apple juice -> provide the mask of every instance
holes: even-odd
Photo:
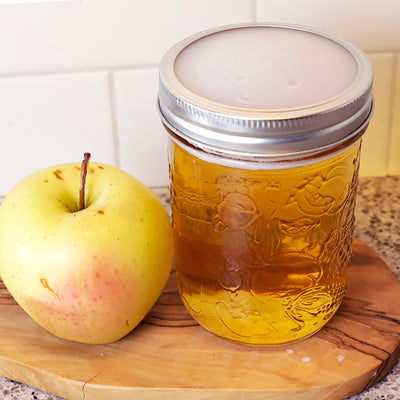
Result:
[[[171,192],[176,264],[179,291],[188,310],[199,323],[211,332],[235,341],[271,345],[296,341],[317,332],[334,314],[345,295],[347,272],[350,260],[359,159],[359,142],[328,160],[311,165],[283,170],[262,171],[227,167],[202,160],[171,141]]]

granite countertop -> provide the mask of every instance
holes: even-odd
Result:
[[[390,268],[400,282],[400,176],[389,176],[386,177],[360,178],[356,211],[356,217],[355,236],[375,251]],[[366,391],[350,398],[347,400],[400,400],[400,362],[398,362],[386,377],[373,387]],[[7,400],[60,400],[60,398],[23,384],[4,378],[0,378],[0,399]],[[165,190],[156,190],[164,202],[167,198]]]

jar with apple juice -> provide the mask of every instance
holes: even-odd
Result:
[[[179,292],[189,312],[208,331],[236,342],[269,346],[291,343],[308,337],[322,328],[338,309],[345,295],[347,275],[351,254],[354,213],[362,136],[371,118],[373,106],[371,65],[364,53],[352,44],[326,33],[296,26],[263,24],[229,26],[201,33],[179,43],[166,54],[160,66],[159,112],[169,135],[169,149],[172,215],[175,245],[175,259]]]

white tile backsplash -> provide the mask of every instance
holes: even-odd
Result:
[[[116,163],[112,136],[107,78],[106,73],[77,74],[0,79],[0,172],[0,193],[5,194],[22,178],[38,169],[57,164],[82,160],[83,153],[87,151],[92,152],[92,159],[112,164]]]
[[[156,64],[167,49],[177,41],[192,33],[218,25],[250,21],[252,14],[252,2],[248,0],[206,0],[198,1],[176,0],[161,1],[115,0],[82,0],[76,3],[52,3],[30,4],[20,7],[9,5],[0,7],[0,45],[2,61],[0,65],[0,74],[9,74],[59,70],[67,71],[77,68],[91,69],[108,68],[124,68],[142,65]]]
[[[42,3],[48,2],[46,3],[55,2],[69,2],[74,1],[76,2],[81,0],[0,0],[0,5],[6,5],[13,4],[11,5],[23,4]]]
[[[356,43],[370,55],[375,69],[375,81],[374,88],[376,103],[375,115],[364,140],[361,175],[383,175],[389,173],[400,173],[400,82],[400,0],[323,0],[204,0],[200,2],[193,0],[144,1],[140,0],[82,0],[28,3],[18,0],[20,4],[0,4],[0,167],[7,172],[0,175],[0,195],[5,194],[22,177],[44,166],[81,159],[83,151],[92,151],[93,159],[120,166],[151,187],[168,184],[167,138],[156,111],[156,102],[158,79],[158,64],[165,51],[173,44],[191,34],[211,27],[239,22],[260,21],[286,22],[312,26],[333,32]],[[393,71],[397,56],[397,73]]]
[[[395,63],[396,68],[395,72],[395,76],[393,80],[394,102],[390,109],[392,116],[391,125],[391,129],[389,141],[389,157],[388,174],[400,174],[400,54],[397,53]]]
[[[156,107],[156,101],[158,90],[158,69],[125,71],[114,73],[114,82],[116,105],[116,118],[119,136],[121,168],[127,171],[140,180],[151,186],[168,186],[167,134],[160,121]]]
[[[329,31],[355,43],[366,51],[400,51],[400,1],[396,0],[272,0],[257,0],[257,21],[269,21],[286,22],[310,26]]]
[[[373,89],[375,101],[375,110],[370,124],[364,136],[360,172],[364,176],[373,176],[384,175],[387,173],[389,150],[388,146],[390,133],[391,104],[393,97],[393,91],[394,57],[392,53],[377,53],[373,54],[368,54],[374,69],[374,84]]]

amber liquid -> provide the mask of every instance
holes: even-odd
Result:
[[[188,310],[201,325],[212,333],[234,341],[271,346],[290,343],[308,337],[320,329],[336,312],[345,294],[347,270],[349,266],[354,219],[355,196],[357,187],[360,143],[356,143],[346,150],[325,161],[301,167],[262,171],[228,167],[205,161],[188,152],[171,140],[170,146],[171,192],[178,286],[182,298]]]

